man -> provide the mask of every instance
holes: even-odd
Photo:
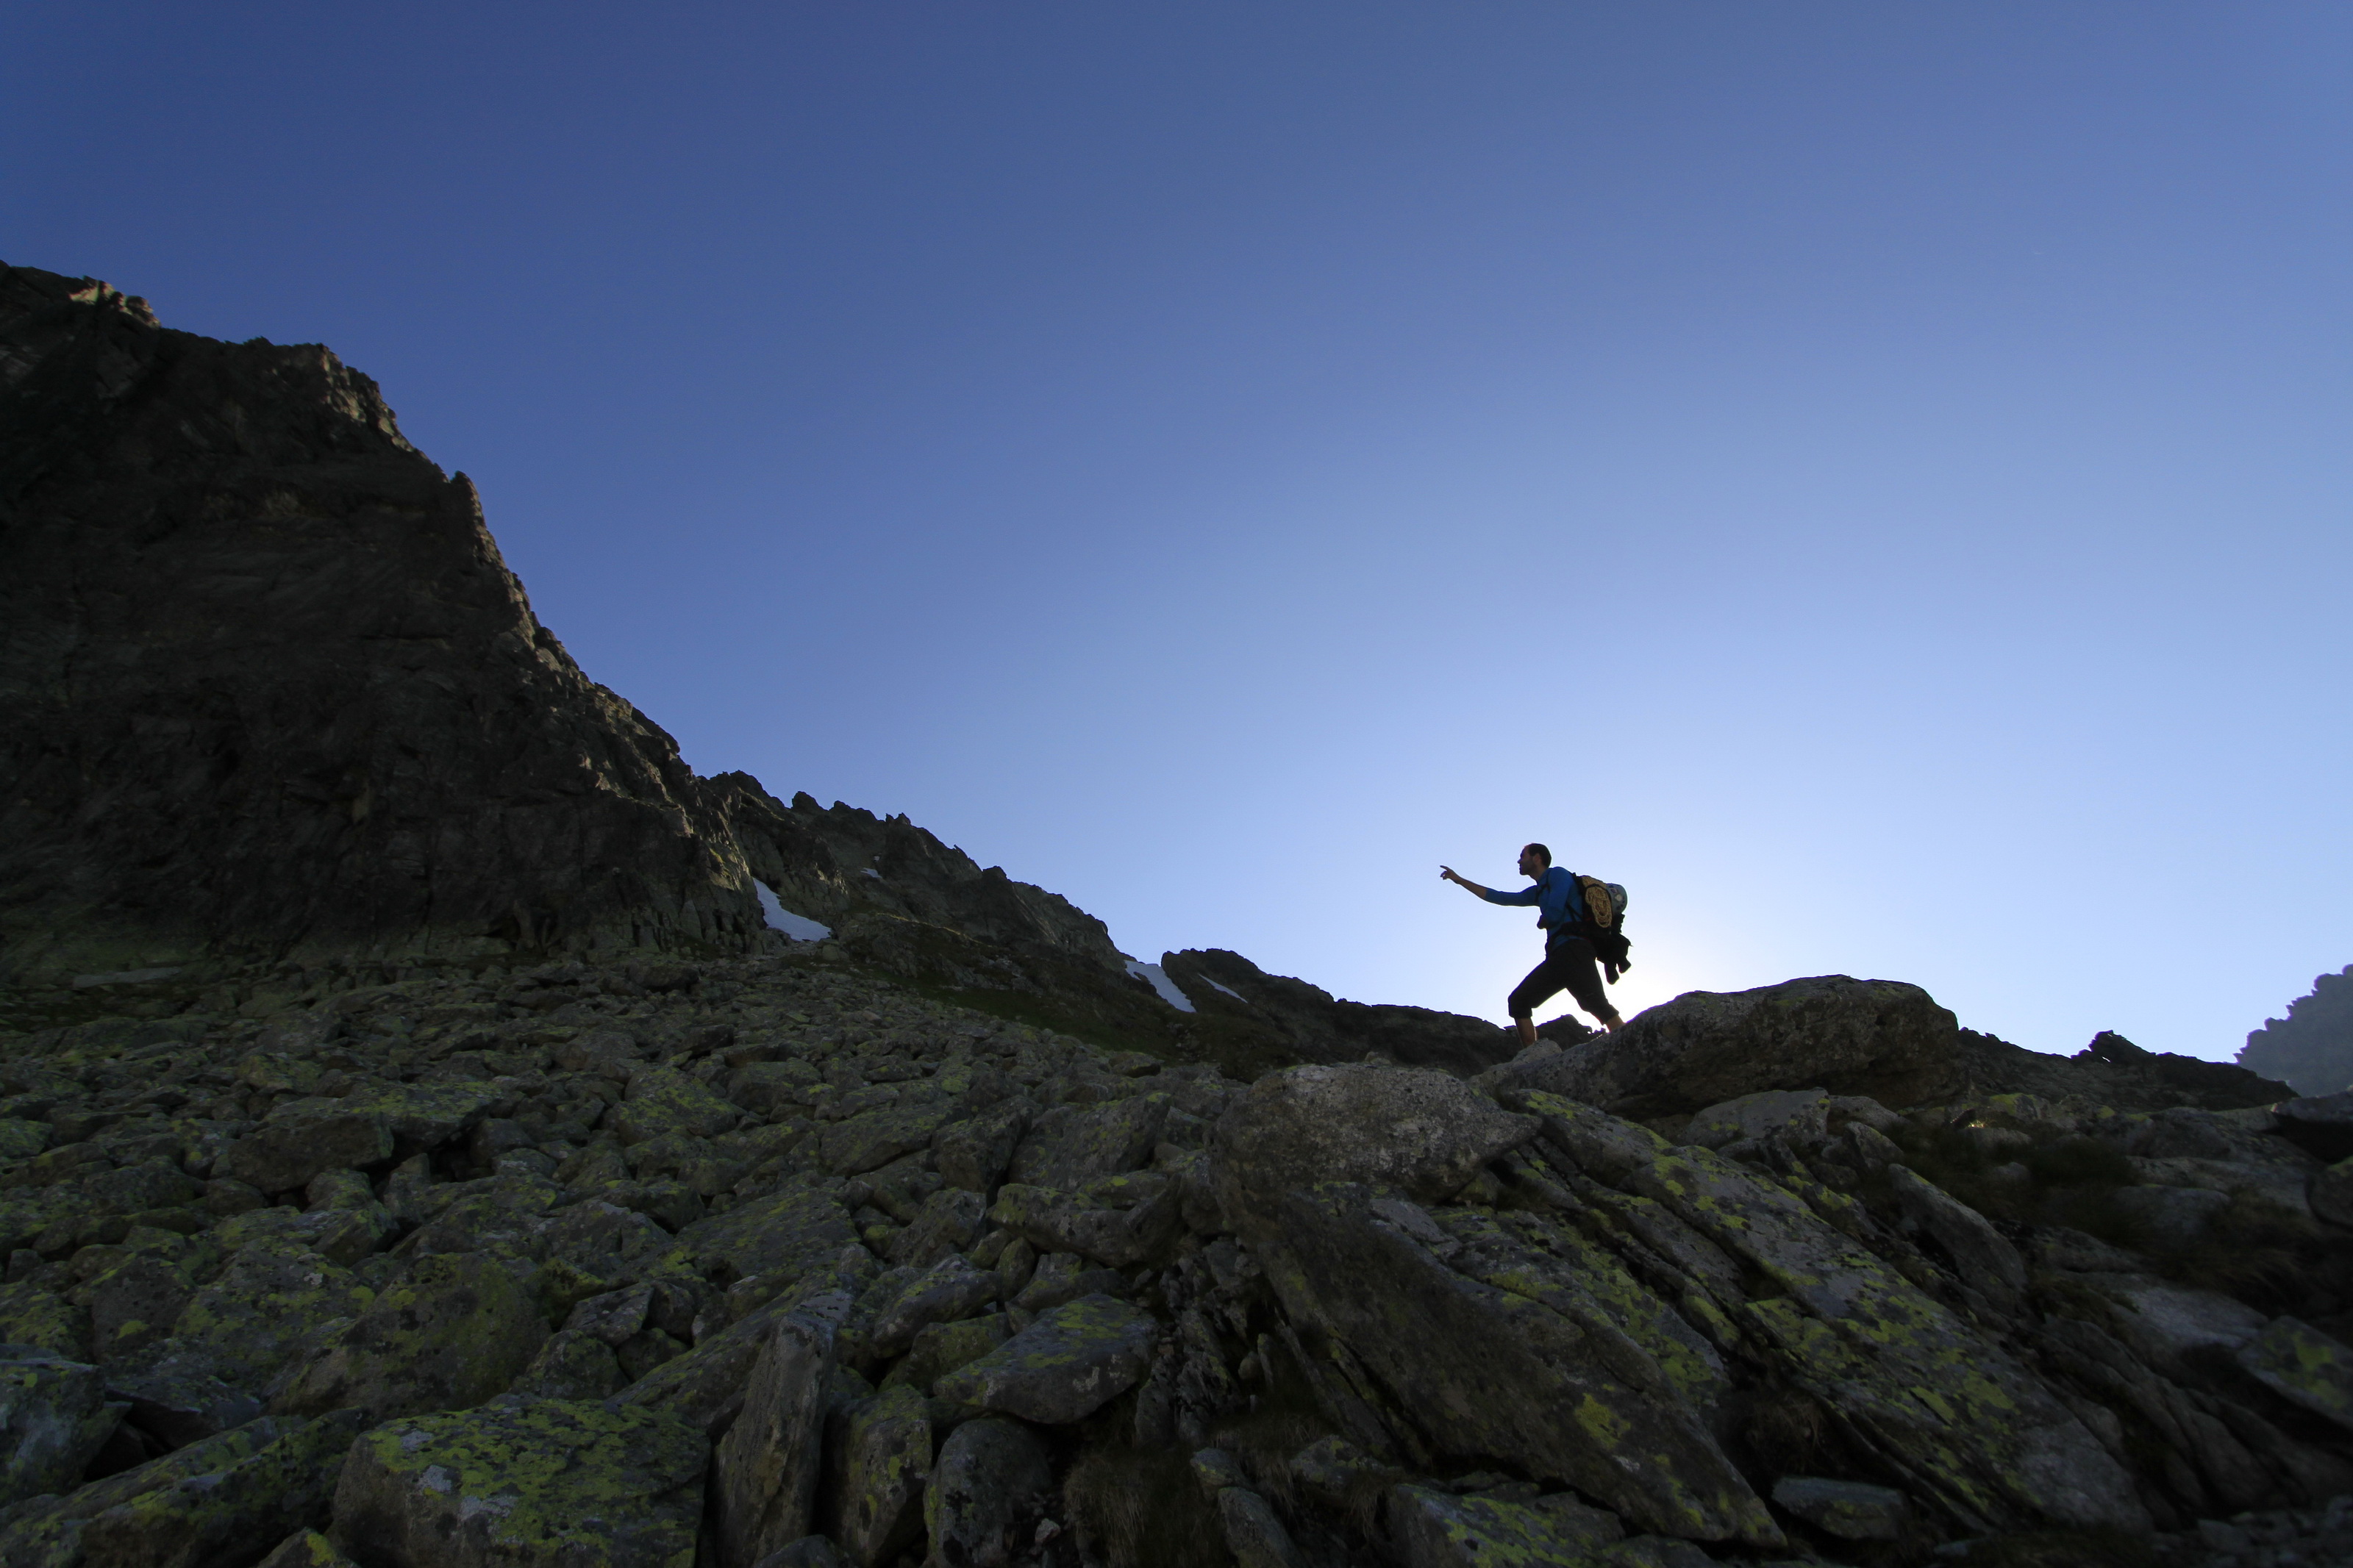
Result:
[[[1564,989],[1609,1033],[1619,1028],[1623,1021],[1605,994],[1595,947],[1578,930],[1586,918],[1576,877],[1553,866],[1550,852],[1545,845],[1531,843],[1522,849],[1517,866],[1522,875],[1535,879],[1533,887],[1515,892],[1503,892],[1476,885],[1442,865],[1440,876],[1491,903],[1519,906],[1535,905],[1539,910],[1539,927],[1549,932],[1545,958],[1510,994],[1506,1004],[1524,1045],[1535,1045],[1537,1037],[1531,1016],[1535,1006]]]

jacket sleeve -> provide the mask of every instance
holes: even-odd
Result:
[[[1509,892],[1491,889],[1482,895],[1487,901],[1499,905],[1518,906],[1538,905],[1545,889],[1545,884],[1539,883],[1526,889]]]

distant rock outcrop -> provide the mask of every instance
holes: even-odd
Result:
[[[466,953],[488,945],[739,943],[762,924],[744,859],[667,733],[580,670],[536,616],[486,529],[473,486],[439,469],[404,438],[375,384],[317,345],[230,344],[163,328],[144,303],[94,280],[0,266],[0,947],[8,971],[131,970],[222,950]]]
[[[1213,949],[1166,952],[1161,965],[1199,1009],[1194,1030],[1217,1045],[1215,1058],[1229,1064],[1254,1063],[1260,1068],[1293,1062],[1333,1063],[1375,1058],[1402,1066],[1436,1068],[1459,1074],[1474,1073],[1509,1058],[1519,1047],[1511,1033],[1485,1020],[1412,1006],[1362,1004],[1341,1000],[1305,981],[1267,973],[1240,953]]]
[[[2312,993],[2291,1003],[2286,1019],[2268,1019],[2263,1027],[2250,1033],[2237,1060],[2240,1066],[2289,1083],[2305,1095],[2333,1094],[2353,1087],[2353,964],[2341,971],[2316,976]]]

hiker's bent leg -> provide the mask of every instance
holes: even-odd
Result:
[[[1579,1006],[1612,1029],[1620,1021],[1618,1012],[1609,1000],[1590,943],[1573,939],[1556,947],[1548,956],[1548,965]]]
[[[1515,987],[1507,999],[1507,1011],[1515,1021],[1523,1045],[1533,1045],[1537,1040],[1532,1016],[1535,1008],[1561,989],[1562,982],[1553,974],[1548,956]]]

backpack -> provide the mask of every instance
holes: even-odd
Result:
[[[1624,886],[1572,872],[1582,907],[1573,906],[1576,933],[1589,941],[1601,961],[1608,982],[1614,984],[1624,971],[1630,969],[1630,943],[1621,931],[1629,899]]]

